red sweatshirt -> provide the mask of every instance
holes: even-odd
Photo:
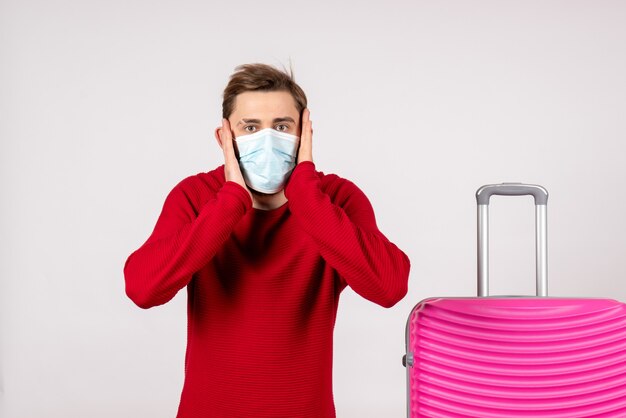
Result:
[[[147,308],[166,303],[183,287],[188,287],[188,331],[184,383],[177,418],[234,418],[238,417],[335,418],[332,390],[332,340],[339,294],[348,285],[361,296],[385,307],[391,307],[407,293],[409,259],[378,230],[372,208],[366,196],[352,183],[337,176],[317,172],[312,162],[302,162],[296,166],[284,192],[289,202],[274,211],[255,210],[246,190],[234,182],[225,182],[223,167],[183,179],[169,194],[153,232],[146,242],[127,259],[124,269],[127,295],[140,307]]]

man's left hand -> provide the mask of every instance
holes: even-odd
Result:
[[[307,107],[303,111],[302,116],[300,144],[298,156],[297,161],[299,163],[305,161],[313,161],[312,154],[312,123],[310,119],[310,112]]]

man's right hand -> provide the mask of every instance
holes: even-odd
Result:
[[[230,125],[227,119],[222,119],[222,127],[219,132],[225,163],[225,180],[234,182],[240,185],[252,196],[245,183],[235,152],[233,144],[233,137]]]

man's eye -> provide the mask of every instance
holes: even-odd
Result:
[[[275,128],[276,130],[282,132],[287,131],[289,129],[288,125],[282,124],[275,126]]]
[[[253,126],[247,125],[249,126],[244,126],[244,128],[243,128],[245,132],[249,132],[250,133],[255,131],[257,127]]]

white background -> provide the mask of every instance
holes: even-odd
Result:
[[[549,252],[550,294],[562,296],[606,296],[626,301],[626,6],[622,1],[350,1],[317,2],[253,1],[1,0],[0,5],[0,183],[1,371],[0,415],[4,418],[169,418],[175,416],[183,378],[186,292],[161,307],[141,311],[125,296],[122,269],[126,257],[148,238],[168,192],[181,179],[223,163],[212,133],[220,120],[222,90],[235,66],[246,62],[293,65],[297,81],[307,92],[314,125],[314,156],[318,169],[351,179],[371,198],[380,229],[410,256],[412,263],[409,295],[389,311],[358,298],[349,288],[342,296],[335,333],[335,398],[339,418],[401,417],[405,414],[404,322],[414,304],[426,297],[475,294],[475,189],[488,182],[519,181],[542,184],[549,190]],[[534,292],[533,212],[530,198],[492,199],[492,294],[528,294]]]

